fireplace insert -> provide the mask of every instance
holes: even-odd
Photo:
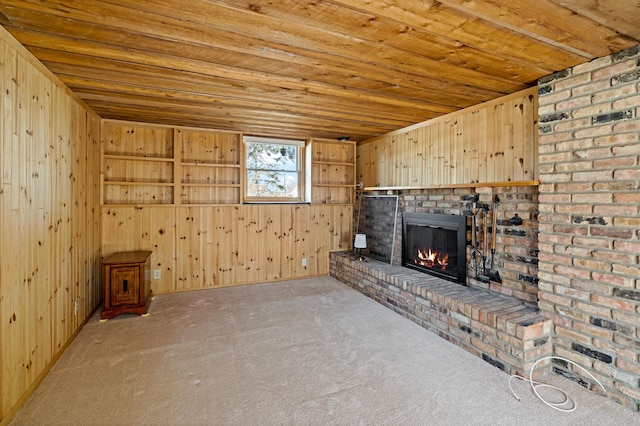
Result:
[[[459,283],[466,284],[466,215],[454,215],[415,213],[403,213],[402,240],[403,244],[402,261],[403,266],[407,267]]]

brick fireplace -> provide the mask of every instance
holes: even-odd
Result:
[[[374,191],[368,195],[398,196],[397,221],[399,225],[403,212],[461,215],[468,209],[465,199],[477,194],[481,202],[489,203],[496,194],[501,200],[497,226],[496,265],[502,281],[484,282],[467,273],[466,286],[422,277],[417,272],[401,267],[402,230],[391,221],[376,221],[366,232],[386,232],[383,237],[385,262],[352,263],[347,254],[331,253],[331,274],[379,302],[505,371],[524,373],[536,357],[551,354],[572,360],[586,369],[605,385],[608,397],[637,411],[640,406],[640,46],[558,72],[539,81],[539,186],[477,186],[449,188]],[[579,370],[560,360],[551,365],[554,371],[588,387],[592,385]],[[393,212],[363,202],[364,213],[373,218],[375,212],[393,217]]]
[[[365,262],[357,261],[351,253],[330,253],[330,274],[338,279],[393,310],[506,372],[528,375],[529,369],[538,358],[551,353],[551,321],[541,315],[535,303],[537,288],[537,188],[533,186],[504,186],[500,187],[476,187],[449,189],[423,189],[374,192],[365,196],[361,193],[358,202],[361,211],[353,221],[377,243],[374,255]],[[466,286],[402,266],[402,216],[406,214],[418,216],[426,215],[462,217],[467,219],[466,256],[470,255],[470,198],[477,196],[480,203],[491,203],[496,194],[501,199],[497,223],[497,245],[495,265],[500,270],[501,282],[476,280],[473,274],[467,274]],[[549,364],[539,364],[537,374],[547,370]],[[397,197],[398,205],[390,201],[389,196]],[[396,247],[379,250],[393,243]]]

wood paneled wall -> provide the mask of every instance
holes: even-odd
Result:
[[[169,206],[118,207],[105,205],[102,209],[102,249],[104,254],[128,250],[152,250],[151,269],[161,269],[161,279],[151,281],[154,294],[273,281],[302,277],[328,274],[328,251],[349,249],[351,245],[353,208],[345,205],[335,206],[299,204],[288,205],[197,206],[199,207]],[[302,258],[306,258],[307,266],[302,266]]]
[[[0,26],[0,221],[0,389],[1,393],[0,423],[4,423],[35,386],[98,303],[100,250],[99,239],[99,149],[100,119],[74,96]]]
[[[537,138],[537,86],[505,97],[419,124],[360,143],[357,150],[357,180],[367,187],[421,187],[533,181],[538,179],[537,164],[538,147]]]

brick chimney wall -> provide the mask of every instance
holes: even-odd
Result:
[[[554,354],[572,360],[587,369],[604,384],[610,397],[635,410],[640,408],[640,62],[640,46],[556,73],[539,81],[539,167],[540,175],[539,198],[539,307],[555,323]],[[585,384],[586,378],[559,361],[556,365],[557,371]]]

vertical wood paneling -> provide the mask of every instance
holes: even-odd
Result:
[[[332,250],[345,250],[351,247],[353,207],[346,205],[293,205],[200,206],[196,207],[176,206],[150,206],[138,207],[104,206],[102,214],[102,249],[105,256],[117,251],[138,250],[152,250],[151,269],[161,269],[162,279],[151,281],[154,293],[159,294],[213,287],[222,287],[328,274],[328,252]],[[307,258],[307,267],[302,266],[302,258]]]
[[[529,181],[537,179],[536,159],[537,155],[537,88],[532,88],[483,104],[360,143],[357,148],[357,179],[367,187],[385,186],[428,186]]]
[[[70,340],[98,302],[100,246],[99,239],[99,209],[97,168],[99,153],[96,134],[99,130],[99,119],[74,97],[21,46],[0,28],[0,196],[0,257],[2,264],[0,271],[0,332],[2,344],[0,348],[0,422],[10,415],[51,365],[55,358]],[[78,312],[73,308],[78,301]]]

